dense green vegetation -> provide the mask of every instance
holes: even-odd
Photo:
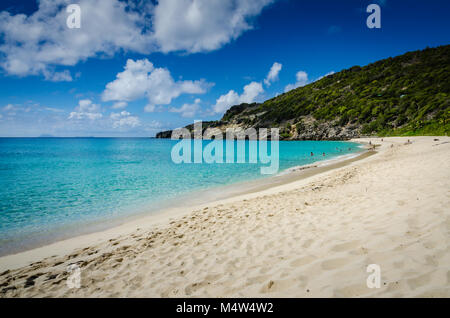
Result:
[[[304,87],[298,88],[257,105],[242,105],[233,107],[224,116],[222,121],[228,122],[245,109],[245,124],[250,126],[269,127],[278,126],[283,127],[288,120],[300,130],[304,116],[311,116],[320,123],[328,122],[335,126],[344,126],[350,124],[359,125],[361,134],[396,135],[444,135],[450,133],[450,45],[434,48],[428,48],[422,51],[410,52],[400,56],[379,61],[364,67],[357,66],[326,77]]]
[[[363,67],[356,66],[324,78],[308,85],[295,89],[259,104],[258,103],[237,105],[230,108],[220,121],[204,123],[204,127],[220,127],[222,130],[229,126],[235,126],[260,128],[279,127],[281,139],[347,139],[363,135],[393,136],[404,135],[450,135],[450,45],[407,53],[400,56],[379,61]],[[164,138],[170,135],[170,131],[158,133],[157,137]],[[188,128],[192,130],[192,124]]]

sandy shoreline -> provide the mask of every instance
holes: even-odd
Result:
[[[450,137],[412,137],[412,144],[405,145],[406,138],[370,139],[374,143],[381,144],[377,154],[342,166],[338,164],[306,178],[196,207],[194,211],[178,208],[166,213],[140,219],[109,230],[59,242],[29,251],[0,258],[0,296],[7,297],[47,296],[60,297],[134,296],[153,297],[347,297],[370,296],[388,297],[417,296],[437,296],[450,297],[450,208]],[[381,268],[381,289],[369,289],[366,285],[367,274],[366,267],[370,264],[379,264]],[[67,288],[67,266],[74,263],[81,267],[81,289]],[[368,139],[354,140],[360,142]]]
[[[64,236],[56,237],[38,242],[34,242],[22,249],[17,249],[5,254],[0,254],[0,271],[23,266],[46,257],[55,255],[53,251],[58,251],[58,256],[68,253],[75,247],[80,246],[81,241],[84,245],[95,243],[97,238],[103,239],[113,237],[118,233],[125,234],[134,232],[143,222],[147,227],[157,223],[168,220],[172,217],[211,205],[215,205],[226,202],[230,199],[234,199],[244,195],[263,191],[281,185],[289,183],[349,164],[357,160],[361,160],[375,152],[368,151],[368,144],[358,141],[361,145],[361,151],[343,155],[324,160],[320,160],[312,164],[291,167],[286,170],[274,175],[259,179],[243,181],[227,185],[222,185],[216,188],[197,190],[191,193],[179,195],[176,201],[172,200],[162,203],[156,208],[148,209],[142,208],[139,212],[114,219],[105,220],[101,223],[82,225],[79,229],[66,232]]]

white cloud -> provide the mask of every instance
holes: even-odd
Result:
[[[140,121],[139,121],[138,117],[132,116],[127,116],[129,117],[122,118],[115,122],[113,125],[114,128],[127,126],[130,127],[136,127],[140,125]]]
[[[72,81],[72,77],[69,71],[67,70],[65,70],[61,72],[47,71],[49,70],[45,69],[42,71],[46,80],[56,82],[70,82]]]
[[[103,101],[108,101],[114,100],[123,101],[131,101],[143,97],[147,89],[147,83],[149,80],[149,75],[154,69],[153,64],[146,59],[134,61],[135,60],[128,59],[123,72],[118,73],[115,80],[107,84],[102,96]]]
[[[176,51],[198,52],[215,50],[235,39],[239,37],[243,32],[252,28],[251,24],[249,20],[253,17],[259,15],[263,8],[274,0],[234,0],[230,1],[216,0],[160,0],[154,11],[153,21],[154,29],[154,35],[161,51],[165,52]]]
[[[151,121],[152,122],[146,124],[144,128],[145,130],[152,131],[156,129],[159,129],[164,126],[163,125],[161,122],[155,120]]]
[[[135,116],[131,116],[130,112],[125,111],[123,111],[119,113],[111,113],[110,117],[113,121],[113,128],[122,128],[129,127],[133,128],[141,125],[139,118]]]
[[[115,104],[111,107],[114,109],[119,109],[126,108],[128,104],[127,102],[122,101],[120,102],[113,103]]]
[[[177,113],[181,113],[181,116],[186,118],[190,118],[194,117],[196,113],[200,110],[200,105],[201,101],[200,99],[196,99],[193,104],[184,104],[179,108],[173,108],[169,109],[170,112]]]
[[[91,100],[87,99],[83,100],[79,100],[79,105],[75,108],[75,111],[71,112],[68,118],[69,119],[81,120],[86,118],[90,120],[94,120],[102,118],[103,116],[101,112],[100,106],[98,104],[94,104]]]
[[[119,113],[111,113],[110,118],[114,120],[117,120],[121,118],[121,117],[125,117],[130,115],[130,113],[126,111],[123,111]]]
[[[155,68],[152,63],[145,59],[136,61],[129,59],[126,64],[124,71],[117,74],[117,78],[113,81],[107,84],[102,96],[103,101],[117,101],[126,102],[146,97],[150,103],[145,107],[145,111],[150,112],[155,110],[155,105],[165,105],[170,104],[172,100],[183,94],[204,94],[212,84],[208,83],[203,80],[192,81],[188,80],[178,81],[174,81],[169,71],[164,68]]]
[[[296,73],[296,83],[286,85],[285,90],[283,91],[287,92],[293,89],[304,86],[308,83],[308,75],[307,73],[303,71],[300,71]]]
[[[157,51],[168,52],[172,51],[199,52],[215,50],[237,38],[244,32],[252,28],[251,19],[257,16],[272,0],[160,0],[154,5],[150,1],[118,0],[78,0],[81,10],[81,29],[71,29],[66,26],[67,15],[66,8],[73,0],[40,0],[38,10],[28,16],[24,14],[12,14],[6,11],[0,12],[0,66],[10,75],[24,76],[33,75],[43,75],[46,80],[55,81],[72,81],[72,76],[67,68],[90,58],[100,56],[113,56],[119,50],[147,54]]]
[[[6,105],[3,109],[5,111],[10,111],[15,110],[15,107],[11,104]]]
[[[48,107],[44,107],[45,110],[53,112],[58,113],[64,112],[64,110],[56,108]]]
[[[213,111],[216,113],[222,113],[226,111],[229,108],[234,105],[239,104],[239,100],[240,96],[234,90],[230,90],[227,94],[223,95],[221,95],[216,101],[216,103],[213,107]]]
[[[269,72],[264,80],[264,83],[268,86],[270,86],[271,83],[277,80],[278,80],[278,75],[282,68],[282,64],[275,62],[272,66]]]
[[[8,104],[1,108],[0,107],[0,111],[1,111],[9,116],[24,115],[27,113],[36,113],[36,111],[43,111],[45,110],[55,112],[61,112],[63,111],[55,108],[43,107],[42,107],[37,103],[33,103],[31,100],[27,101],[23,104],[18,104],[14,105],[12,104]]]
[[[147,112],[154,112],[156,108],[156,106],[151,104],[147,104],[144,108],[144,111]]]
[[[23,109],[17,106],[12,105],[14,104],[8,104],[2,108],[3,112],[7,114],[9,116],[14,116],[18,113],[17,112],[22,110]]]
[[[296,75],[296,80],[297,80],[295,84],[287,84],[284,90],[285,93],[293,89],[304,86],[307,84],[315,82],[335,73],[334,71],[330,71],[330,72],[324,75],[317,78],[318,79],[312,80],[310,81],[308,78],[308,74],[307,73],[303,71],[299,71]]]
[[[81,8],[81,18],[82,24],[80,29],[69,29],[66,24],[67,14],[65,9],[72,0],[41,0],[37,11],[29,16],[22,14],[12,15],[6,11],[0,12],[0,37],[3,36],[4,43],[0,46],[0,51],[4,56],[0,62],[2,67],[9,74],[21,76],[42,74],[47,80],[60,81],[66,81],[72,79],[67,69],[62,72],[55,72],[54,66],[72,66],[81,61],[99,54],[106,55],[112,55],[121,49],[144,53],[149,53],[152,49],[152,35],[148,32],[144,32],[145,18],[144,13],[137,13],[137,10],[130,10],[127,4],[121,1],[115,0],[106,1],[102,0],[81,0],[77,1]]]
[[[245,86],[244,87],[244,92],[240,97],[240,102],[243,103],[251,103],[255,101],[258,96],[264,92],[264,90],[261,83],[257,82],[251,82],[251,83]]]
[[[233,90],[231,90],[226,94],[221,96],[216,100],[216,104],[213,107],[213,111],[216,113],[222,113],[229,109],[231,106],[243,103],[251,103],[255,101],[264,91],[261,83],[257,82],[252,82],[244,87],[244,92],[240,95]]]

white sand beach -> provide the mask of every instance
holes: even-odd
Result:
[[[354,140],[380,145],[374,155],[304,178],[256,192],[242,195],[190,209],[179,209],[142,218],[108,230],[70,239],[21,253],[0,258],[0,297],[450,297],[450,137],[391,137]],[[381,288],[367,288],[366,281],[368,274],[365,270],[369,264],[379,264],[381,271]],[[81,268],[81,288],[69,288],[67,266],[75,263]]]

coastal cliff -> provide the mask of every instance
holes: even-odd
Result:
[[[450,45],[407,53],[393,58],[385,59],[368,65],[364,67],[356,66],[325,77],[306,86],[297,88],[268,100],[263,103],[242,104],[231,107],[219,121],[203,122],[203,129],[210,127],[219,128],[223,133],[228,128],[280,128],[280,140],[345,140],[366,135],[391,136],[400,135],[448,135],[450,131]],[[156,138],[170,138],[171,130],[157,133]],[[193,131],[193,124],[185,127]]]

